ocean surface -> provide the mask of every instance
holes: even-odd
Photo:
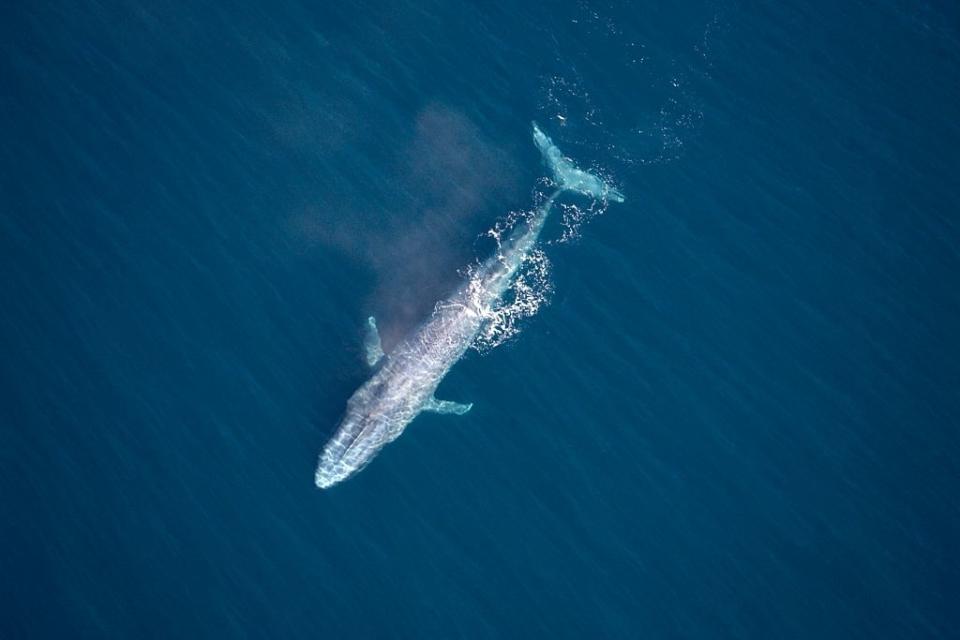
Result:
[[[0,16],[0,638],[958,638],[960,626],[960,8],[953,2],[430,2],[10,2]],[[602,172],[628,199],[608,206],[568,194],[543,236],[549,271],[527,281],[538,313],[512,317],[514,329],[472,349],[440,386],[437,397],[475,404],[466,416],[421,415],[360,474],[324,492],[313,485],[317,456],[367,372],[361,349],[365,317],[376,314],[387,350],[421,322],[493,244],[488,231],[534,206],[548,175],[530,138],[534,120],[582,167]]]

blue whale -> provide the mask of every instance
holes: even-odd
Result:
[[[623,195],[598,177],[576,167],[534,123],[533,138],[552,174],[556,189],[528,221],[516,228],[498,252],[490,258],[446,299],[438,304],[429,319],[387,355],[383,353],[374,318],[369,318],[365,346],[368,363],[375,372],[349,399],[341,422],[321,453],[315,479],[317,487],[329,488],[363,469],[385,445],[396,439],[417,415],[425,411],[461,415],[469,411],[473,405],[435,399],[434,393],[441,381],[475,341],[491,311],[496,309],[523,263],[532,252],[555,201],[564,192],[576,192],[593,198],[623,203]]]

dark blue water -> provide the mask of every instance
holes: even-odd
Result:
[[[373,637],[956,638],[960,627],[960,461],[960,224],[960,12],[949,2],[634,3],[268,3],[23,3],[5,8],[0,28],[0,625],[1,637]],[[586,220],[571,242],[550,244],[552,300],[503,346],[462,360],[441,386],[439,396],[475,404],[465,417],[422,415],[361,474],[327,492],[312,485],[317,455],[365,373],[361,351],[363,319],[376,313],[388,347],[415,326],[458,280],[457,270],[491,249],[482,233],[508,212],[529,208],[543,167],[529,138],[536,119],[570,156],[611,176],[628,200]],[[559,216],[545,230],[552,242],[567,230]]]

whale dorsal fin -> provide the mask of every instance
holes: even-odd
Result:
[[[424,410],[446,415],[446,414],[463,415],[467,413],[473,407],[472,403],[460,403],[451,401],[439,400],[433,397],[424,405]]]
[[[376,321],[374,316],[370,316],[367,320],[366,334],[364,340],[365,360],[370,367],[374,367],[384,356],[382,345],[377,326]]]

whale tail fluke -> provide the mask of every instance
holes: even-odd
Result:
[[[553,174],[553,178],[559,188],[577,192],[594,198],[621,203],[625,199],[622,193],[597,176],[577,168],[571,160],[563,155],[559,149],[546,134],[545,135],[534,121],[533,126],[533,137],[536,144]]]

